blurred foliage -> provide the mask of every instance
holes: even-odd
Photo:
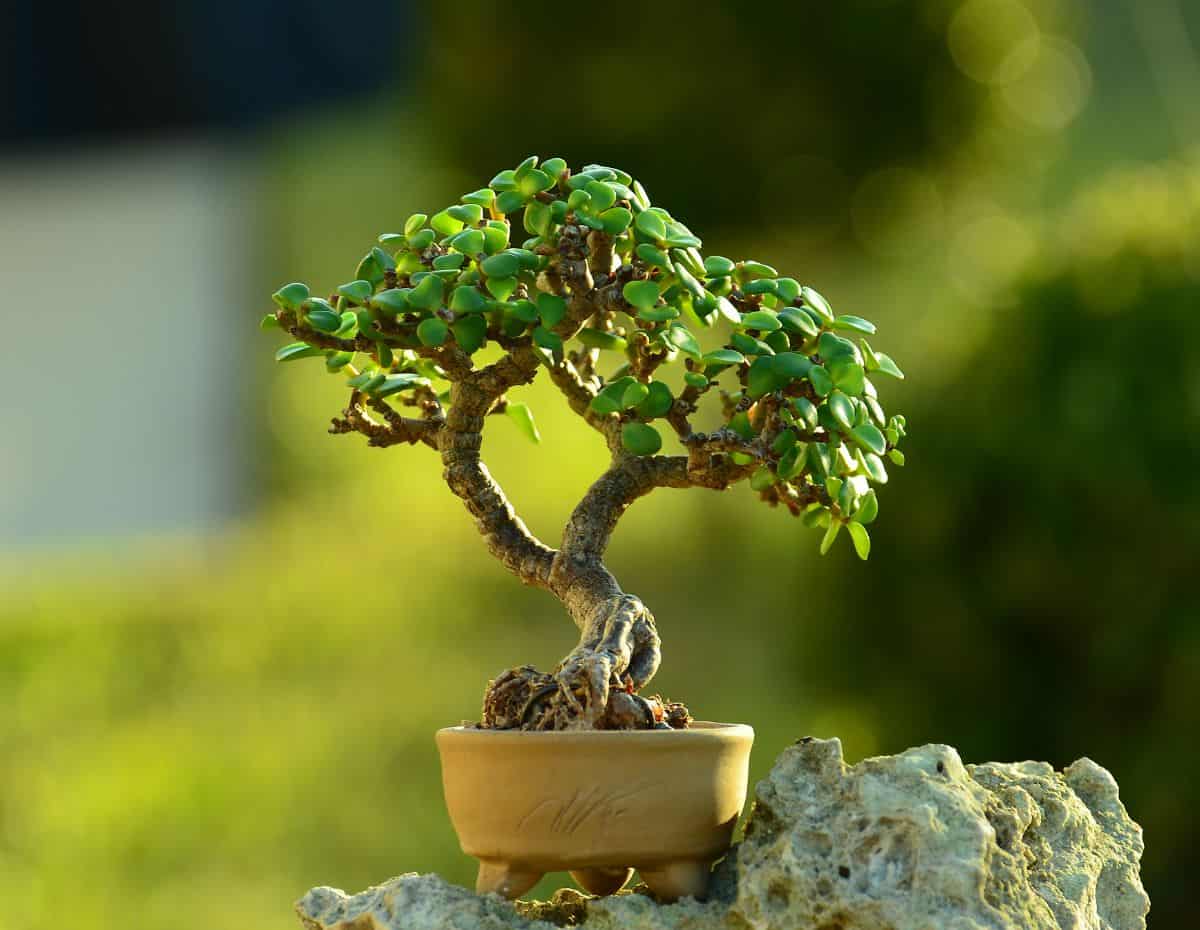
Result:
[[[455,42],[432,57],[424,78],[440,103],[431,110],[434,130],[447,144],[447,154],[478,175],[514,160],[513,127],[527,150],[559,152],[570,159],[625,165],[635,150],[639,175],[655,179],[650,191],[660,204],[689,204],[689,220],[697,229],[738,216],[746,223],[830,224],[858,180],[883,167],[957,146],[985,119],[986,91],[955,68],[944,34],[952,6],[856,0],[835,6],[799,5],[751,8],[735,3],[618,5],[601,15],[586,5],[564,6],[549,16],[525,16],[517,29],[505,7],[478,3],[433,8],[433,33],[455,35]],[[444,102],[470,100],[470,116]],[[847,113],[872,114],[868,120],[845,119]],[[563,117],[567,110],[588,115],[583,119]]]
[[[827,578],[820,616],[836,621],[811,625],[796,656],[798,673],[821,688],[821,702],[852,700],[889,710],[881,737],[890,748],[931,741],[953,743],[968,758],[1038,758],[1061,765],[1088,754],[1116,773],[1126,803],[1147,834],[1144,878],[1153,902],[1153,926],[1186,926],[1195,907],[1187,877],[1200,865],[1194,842],[1200,786],[1194,775],[1200,758],[1190,734],[1200,732],[1200,604],[1196,594],[1200,533],[1200,158],[1191,163],[1120,171],[1080,198],[1057,226],[1057,235],[988,311],[989,324],[954,372],[915,399],[909,455],[914,467],[890,489],[888,518],[878,525],[871,571]],[[830,675],[830,662],[854,676]]]

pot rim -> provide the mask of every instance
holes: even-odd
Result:
[[[554,741],[565,743],[581,743],[607,739],[646,742],[697,742],[753,740],[755,734],[751,725],[695,720],[687,729],[657,730],[595,730],[539,731],[485,729],[460,725],[438,729],[436,735],[470,740],[517,743],[532,740]]]

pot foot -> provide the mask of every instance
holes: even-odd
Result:
[[[571,871],[570,875],[577,884],[592,895],[603,896],[614,894],[624,886],[632,874],[633,868],[591,868]]]
[[[494,892],[510,900],[515,900],[528,891],[541,879],[544,873],[522,869],[506,863],[494,862],[480,862],[475,891],[479,894]]]
[[[672,902],[682,897],[690,896],[702,901],[706,898],[710,874],[710,866],[709,862],[678,861],[653,869],[640,869],[640,876],[657,898],[665,902]]]

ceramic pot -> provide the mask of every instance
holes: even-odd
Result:
[[[712,863],[726,852],[745,800],[753,730],[748,726],[697,721],[687,730],[546,732],[501,731],[454,727],[436,732],[446,804],[463,851],[480,861],[476,890],[481,893],[495,891],[512,900],[525,893],[547,872],[567,870],[587,892],[610,895],[623,887],[635,867],[660,900],[705,896]]]

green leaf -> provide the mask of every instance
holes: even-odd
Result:
[[[428,216],[422,213],[413,213],[405,222],[403,230],[405,236],[410,239],[424,227],[428,220]]]
[[[432,347],[442,345],[446,340],[448,333],[448,327],[445,321],[438,317],[431,317],[421,321],[417,328],[417,337],[423,345]]]
[[[741,290],[748,295],[760,295],[769,294],[773,296],[776,294],[776,285],[774,279],[763,278],[748,282],[742,286]]]
[[[776,279],[776,293],[780,300],[785,304],[791,304],[801,293],[801,285],[793,278],[784,277]]]
[[[828,395],[833,389],[833,383],[827,371],[823,366],[816,365],[808,372],[808,378],[814,389],[818,395],[823,397]]]
[[[543,326],[538,326],[533,330],[532,337],[534,343],[538,346],[552,352],[556,363],[561,361],[563,350],[563,341],[561,337]]]
[[[540,443],[541,437],[535,422],[532,412],[526,403],[508,403],[505,410],[507,416],[529,440],[535,443]]]
[[[495,192],[489,188],[483,188],[464,195],[460,199],[463,203],[470,204],[476,204],[484,208],[488,207],[494,202],[495,196]]]
[[[555,180],[538,168],[531,168],[523,175],[521,169],[517,170],[516,178],[518,191],[528,198],[552,186]]]
[[[616,413],[622,409],[618,401],[608,394],[600,393],[595,396],[591,401],[589,405],[590,409],[599,414],[606,415]]]
[[[895,464],[902,467],[905,463],[905,455],[900,449],[892,449],[887,453],[890,460]]]
[[[505,215],[523,207],[529,198],[526,194],[516,190],[507,190],[498,195],[493,208],[497,212]]]
[[[767,343],[740,332],[734,332],[730,338],[730,343],[738,351],[746,355],[774,355],[774,351]]]
[[[889,356],[883,353],[876,353],[878,364],[878,370],[884,373],[903,380],[905,376],[901,369],[897,365]]]
[[[718,349],[705,354],[702,359],[707,370],[734,365],[739,365],[746,362],[745,356],[735,350],[727,349]]]
[[[567,200],[567,206],[570,211],[579,211],[584,209],[590,205],[591,201],[591,197],[584,189],[580,188],[572,191]]]
[[[818,342],[818,351],[825,363],[827,364],[837,358],[845,357],[857,360],[857,353],[854,345],[848,340],[830,332],[823,332],[820,336]]]
[[[432,266],[435,271],[444,272],[457,270],[461,268],[468,257],[463,254],[455,252],[451,252],[438,256],[433,259]],[[450,275],[451,278],[458,277],[455,275]]]
[[[464,254],[474,256],[483,251],[485,239],[485,231],[478,229],[469,229],[458,234],[450,241],[450,245],[455,249]]]
[[[483,208],[477,203],[467,203],[448,207],[445,212],[448,217],[468,226],[473,226],[481,222],[483,218]]]
[[[698,372],[692,371],[686,371],[683,376],[686,383],[693,388],[702,389],[708,386],[709,382],[708,378]]]
[[[624,285],[622,293],[626,301],[640,310],[652,308],[657,302],[659,295],[659,287],[654,281],[632,281]]]
[[[814,309],[820,317],[827,321],[833,320],[833,314],[829,304],[821,294],[811,287],[803,286],[801,292],[806,304]]]
[[[636,248],[636,255],[646,263],[667,269],[671,271],[673,267],[666,253],[649,243],[641,243]]]
[[[605,233],[615,236],[625,231],[633,220],[633,215],[630,210],[623,207],[613,207],[602,212],[599,217]]]
[[[532,235],[543,236],[548,236],[553,222],[552,212],[550,206],[535,200],[530,202],[526,207],[523,216],[523,228]]]
[[[654,379],[648,386],[648,394],[641,402],[637,403],[636,408],[638,415],[647,420],[653,419],[663,416],[671,409],[674,399],[670,389],[665,383]]]
[[[591,198],[591,207],[595,212],[600,213],[614,206],[617,198],[615,191],[606,183],[599,181],[589,181],[584,188]]]
[[[807,377],[814,366],[810,359],[800,353],[792,351],[781,351],[775,357],[774,368],[784,383],[789,381]]]
[[[775,312],[768,310],[758,310],[745,314],[741,319],[741,325],[745,328],[768,332],[780,330],[781,324]]]
[[[851,437],[863,448],[880,455],[884,453],[886,448],[884,437],[880,430],[872,424],[866,423],[853,428],[850,432]],[[830,397],[831,404],[834,398]]]
[[[451,211],[458,210],[458,207],[451,207],[432,216],[429,221],[430,226],[441,236],[449,236],[461,231],[465,222],[455,217]]]
[[[381,398],[420,386],[427,386],[431,383],[428,378],[423,377],[414,372],[401,372],[396,374],[386,376],[382,381],[368,391]]]
[[[544,326],[549,327],[554,327],[564,318],[567,308],[567,304],[564,298],[546,293],[539,293],[535,299],[539,315]]]
[[[303,342],[295,342],[281,348],[275,353],[275,361],[283,362],[312,357],[323,357],[324,351]]]
[[[764,263],[753,261],[744,261],[738,268],[738,276],[743,280],[748,280],[766,277],[775,278],[779,275],[776,269]]]
[[[870,552],[870,538],[867,529],[860,523],[851,521],[846,525],[851,538],[856,553],[861,560],[867,560]]]
[[[483,346],[487,340],[487,319],[478,313],[455,320],[451,327],[457,342],[468,355],[472,354]]]
[[[776,469],[778,477],[786,481],[790,480],[802,472],[805,462],[806,445],[802,443],[794,443],[782,454]]]
[[[731,260],[723,256],[715,255],[709,255],[704,260],[704,267],[707,274],[711,277],[721,277],[730,275],[733,271],[735,267],[735,263]]]
[[[512,305],[512,314],[521,321],[528,324],[535,323],[539,320],[536,306],[529,300],[523,299],[516,302]]]
[[[677,307],[670,305],[649,308],[647,309],[640,309],[637,314],[638,319],[650,322],[663,322],[672,320],[677,318],[682,314]]]
[[[837,423],[846,430],[850,430],[853,426],[854,414],[854,408],[847,396],[838,390],[834,390],[829,396],[827,401],[829,409]]]
[[[777,455],[782,455],[792,447],[797,441],[797,437],[794,430],[788,428],[781,431],[772,444],[772,451]]]
[[[630,408],[640,403],[649,396],[649,388],[646,384],[633,380],[626,388],[622,396],[621,403],[622,408]]]
[[[873,334],[877,331],[874,324],[860,317],[852,315],[839,315],[833,321],[831,325],[835,329],[856,331],[868,334]]]
[[[516,290],[517,282],[516,277],[489,277],[486,282],[486,288],[498,301],[507,301]]]
[[[691,332],[683,324],[677,323],[671,326],[668,331],[668,336],[671,342],[680,352],[696,361],[701,360],[701,352],[699,344]]]
[[[816,336],[819,330],[817,326],[808,314],[797,308],[788,308],[778,312],[778,317],[785,330],[810,338]]]
[[[842,526],[842,522],[837,519],[832,519],[821,542],[819,550],[821,555],[827,554],[836,538]]]
[[[306,323],[313,328],[324,333],[332,333],[341,327],[341,315],[332,310],[323,308],[310,311],[306,317]]]
[[[751,476],[749,482],[751,489],[757,492],[765,491],[776,483],[776,475],[767,466],[760,466]]]
[[[567,168],[565,160],[558,157],[545,159],[541,166],[542,170],[552,177],[556,182]]]
[[[408,296],[412,291],[402,288],[392,288],[388,290],[382,290],[371,299],[371,305],[378,308],[393,317],[398,313],[408,310]]]
[[[626,340],[610,332],[600,330],[593,328],[582,328],[577,335],[578,340],[588,346],[594,348],[609,350],[624,350],[627,346]]]
[[[622,443],[625,449],[634,455],[643,456],[654,455],[662,448],[662,438],[658,431],[651,425],[639,422],[628,422],[622,428]]]
[[[886,469],[881,458],[877,455],[873,453],[860,453],[863,464],[871,480],[878,484],[885,484],[888,480]]]
[[[875,520],[878,514],[878,503],[875,490],[871,487],[861,498],[857,508],[851,517],[857,522],[863,524],[870,524]]]
[[[747,376],[747,390],[751,398],[758,398],[777,389],[780,385],[780,377],[774,366],[775,356],[763,356],[758,358],[752,363]]]
[[[374,291],[373,285],[369,281],[360,279],[344,284],[337,286],[338,293],[359,304],[365,304],[371,297]]]
[[[865,385],[865,380],[863,368],[851,358],[846,356],[839,356],[828,363],[827,368],[834,385],[849,394],[855,396],[859,395],[863,392]]]
[[[480,266],[484,273],[490,277],[506,278],[514,276],[520,268],[520,262],[517,256],[510,252],[501,252],[484,259]]]
[[[355,352],[340,351],[331,353],[326,356],[325,363],[327,371],[333,373],[337,373],[353,360]]]
[[[484,244],[483,251],[490,255],[501,252],[508,245],[509,233],[505,224],[500,222],[485,226],[482,230],[484,237]]]
[[[475,286],[465,285],[460,285],[453,290],[449,305],[450,309],[458,313],[480,313],[486,310],[489,304],[488,300]]]
[[[411,291],[408,295],[408,300],[411,307],[426,310],[433,310],[439,307],[442,301],[444,286],[442,280],[434,275],[428,275],[421,280]]]
[[[497,173],[489,183],[488,186],[497,191],[511,190],[516,184],[514,169],[507,169]]]
[[[295,282],[286,285],[278,290],[272,296],[273,301],[283,309],[295,310],[311,295],[308,286],[299,282]]]
[[[656,214],[648,211],[644,211],[638,214],[634,222],[635,229],[647,238],[656,242],[665,240],[667,233],[666,225],[662,218]]]
[[[408,237],[408,242],[409,248],[415,252],[422,252],[432,244],[436,236],[434,229],[423,229]]]
[[[260,321],[259,327],[263,330],[278,329],[283,327],[274,313],[267,313]]]

